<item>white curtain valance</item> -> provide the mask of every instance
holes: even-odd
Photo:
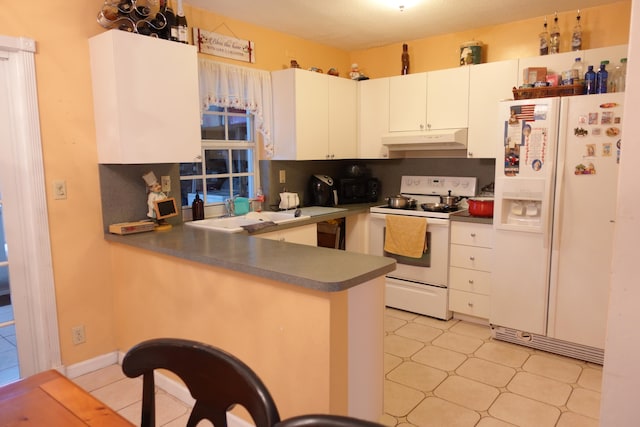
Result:
[[[247,110],[254,115],[256,128],[263,136],[264,147],[267,157],[271,158],[273,154],[272,127],[272,103],[271,74],[267,71],[235,66],[200,58],[199,63],[199,83],[201,106],[205,112],[211,105],[223,107],[230,107]]]

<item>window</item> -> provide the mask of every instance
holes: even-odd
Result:
[[[190,207],[197,191],[207,205],[220,204],[235,196],[252,197],[258,187],[256,181],[258,166],[253,115],[243,110],[215,106],[211,105],[203,114],[201,130],[202,142],[202,161],[198,163],[180,163],[182,207]]]

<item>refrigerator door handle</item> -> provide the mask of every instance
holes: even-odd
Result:
[[[565,175],[566,147],[565,145],[568,135],[568,126],[559,126],[559,137],[556,146],[557,153],[556,158],[557,169],[554,183],[555,189],[553,212],[553,223],[554,225],[552,246],[555,250],[559,250],[561,245],[563,210],[563,186]],[[560,108],[560,123],[568,123],[568,112],[566,104],[562,104]]]

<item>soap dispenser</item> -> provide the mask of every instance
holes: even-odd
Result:
[[[204,203],[202,199],[201,200],[197,191],[194,200],[192,204],[192,220],[194,221],[199,220],[203,220],[204,218]]]

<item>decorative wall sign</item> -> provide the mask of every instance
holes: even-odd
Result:
[[[199,52],[216,56],[223,57],[245,62],[255,63],[255,51],[254,42],[248,40],[244,40],[193,27],[193,35],[194,43],[198,48]]]

